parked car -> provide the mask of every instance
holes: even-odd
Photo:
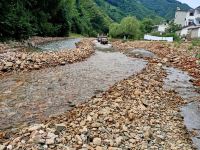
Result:
[[[108,40],[107,36],[103,36],[105,37],[101,37],[101,42],[99,43],[104,44],[108,44]]]
[[[102,44],[108,44],[108,37],[106,36],[99,36],[96,38],[98,39],[96,40]]]

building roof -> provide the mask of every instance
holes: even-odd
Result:
[[[200,6],[195,9],[198,10],[199,10],[200,12]]]
[[[186,26],[179,30],[181,30],[186,28],[189,29],[195,29],[200,28],[200,25],[193,25],[191,26]]]
[[[178,7],[176,11],[187,12],[194,12],[195,10],[199,10],[200,12],[200,6],[196,7],[198,8],[187,10],[182,10],[179,8]]]

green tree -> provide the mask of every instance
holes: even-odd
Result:
[[[154,24],[152,19],[146,18],[141,21],[141,26],[140,27],[141,31],[145,34],[145,33],[149,33],[152,32]]]
[[[134,17],[127,17],[123,19],[122,20],[120,24],[121,35],[123,37],[125,36],[126,38],[137,39],[139,37],[140,33],[140,24],[138,20]]]
[[[179,30],[181,29],[181,25],[176,24],[173,22],[169,22],[169,27],[167,28],[167,32],[170,33],[174,33]]]
[[[109,34],[110,36],[115,38],[119,36],[121,34],[120,31],[120,26],[121,28],[120,24],[116,23],[112,23],[109,27]]]

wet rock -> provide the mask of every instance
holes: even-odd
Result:
[[[133,49],[129,50],[128,54],[129,52],[129,55],[132,55],[136,57],[145,58],[151,58],[155,57],[155,54],[147,50],[143,49],[134,49],[132,50]]]

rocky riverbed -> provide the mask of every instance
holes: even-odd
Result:
[[[78,104],[71,110],[63,114],[48,119],[39,124],[28,125],[10,130],[0,132],[0,149],[40,149],[93,150],[132,150],[139,149],[144,150],[148,149],[185,150],[191,150],[195,149],[191,139],[192,134],[197,134],[194,132],[189,132],[184,124],[184,120],[181,114],[180,108],[189,102],[179,96],[174,88],[166,89],[165,86],[168,78],[171,83],[169,71],[165,68],[168,66],[175,66],[187,71],[194,77],[191,81],[198,85],[199,73],[198,59],[194,58],[193,55],[184,50],[176,49],[171,45],[166,43],[150,42],[130,42],[122,43],[120,40],[113,43],[112,51],[117,49],[132,57],[138,57],[146,59],[149,63],[144,70],[136,75],[130,76],[126,79],[119,81],[104,92],[103,91],[92,98],[88,101],[82,104]],[[105,52],[105,56],[110,53],[108,48]],[[131,51],[136,48],[138,52]],[[106,63],[104,67],[110,68]],[[144,50],[140,51],[138,49],[143,48]],[[114,66],[119,63],[113,63]],[[169,84],[172,86],[175,84]]]
[[[57,51],[30,52],[22,51],[7,51],[0,54],[0,76],[5,75],[11,72],[27,71],[34,70],[39,70],[39,69],[53,66],[62,65],[75,62],[84,60],[84,59],[89,57],[94,51],[93,46],[90,39],[83,39],[82,41],[77,44],[77,48],[69,49],[68,48]]]
[[[193,149],[191,141],[183,123],[183,119],[180,114],[179,106],[184,105],[184,101],[178,97],[173,91],[166,92],[162,87],[163,79],[166,75],[165,72],[161,66],[156,64],[149,64],[147,68],[142,73],[119,82],[112,87],[101,96],[95,97],[87,103],[79,105],[71,111],[57,117],[49,119],[49,120],[42,124],[36,124],[22,129],[18,131],[14,135],[7,133],[2,135],[2,139],[3,145],[0,147],[6,147],[9,149],[68,149],[72,150],[79,149],[85,150],[88,149],[107,150],[150,149],[157,149],[188,150]],[[7,141],[6,138],[10,138]]]
[[[125,53],[130,52],[131,49],[143,49],[148,50],[154,53],[155,54],[160,58],[160,62],[169,66],[171,65],[172,66],[179,68],[184,71],[186,71],[192,76],[195,78],[194,84],[198,86],[200,86],[200,60],[194,56],[199,53],[199,47],[195,47],[194,50],[189,50],[190,44],[191,43],[182,43],[179,45],[178,46],[174,43],[160,42],[142,41],[138,41],[130,42],[132,41],[125,42],[125,43],[119,40],[112,42],[114,48],[120,50],[120,51]]]

